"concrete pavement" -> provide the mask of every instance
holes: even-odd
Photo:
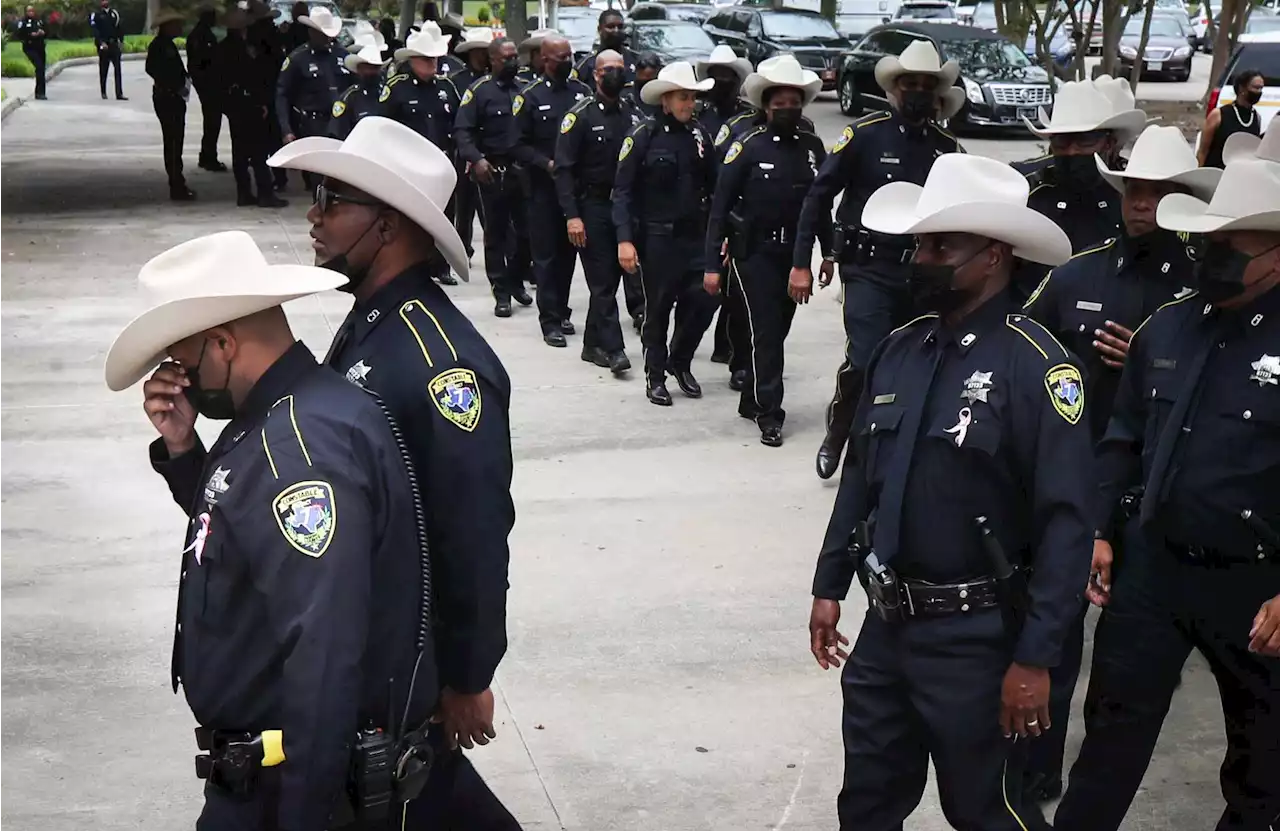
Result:
[[[512,541],[509,653],[498,673],[499,739],[471,756],[529,830],[833,829],[841,766],[838,679],[815,668],[807,652],[808,587],[836,487],[813,476],[812,459],[843,338],[834,290],[799,311],[788,346],[786,447],[759,446],[754,426],[738,418],[723,367],[708,364],[705,344],[694,367],[708,393],[663,410],[645,403],[639,373],[622,382],[578,359],[579,336],[561,351],[543,346],[531,309],[503,322],[493,317],[478,254],[475,279],[449,292],[497,348],[512,377],[517,524]],[[139,64],[125,64],[127,102],[99,101],[94,68],[70,68],[50,87],[51,101],[26,105],[4,122],[0,264],[3,604],[3,743],[9,763],[2,818],[7,827],[56,831],[190,827],[200,806],[189,711],[167,686],[183,516],[146,462],[151,437],[137,390],[111,395],[102,383],[101,365],[111,338],[134,312],[136,271],[151,255],[194,236],[235,227],[250,232],[275,262],[309,261],[303,202],[295,180],[283,212],[235,208],[230,177],[197,170],[198,103],[189,114],[185,156],[200,202],[181,206],[166,201],[159,132]],[[1216,775],[1224,743],[1215,687],[1202,662],[1189,666],[1157,756],[1125,829],[1208,829],[1220,810]],[[297,333],[321,352],[350,302],[335,293],[288,305]],[[932,785],[908,828],[945,829]],[[865,606],[856,594],[845,606],[845,632],[854,637]],[[823,125],[844,123],[833,102],[819,101],[811,112]],[[579,272],[571,303],[581,324],[588,298]],[[1032,154],[1034,142],[997,143],[1011,159]],[[1072,726],[1069,756],[1078,744],[1078,719]]]

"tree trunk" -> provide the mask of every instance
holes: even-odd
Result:
[[[1088,21],[1083,30],[1083,36],[1077,43],[1077,49],[1073,62],[1072,77],[1079,80],[1085,78],[1085,65],[1092,36],[1098,21],[1098,15],[1101,3],[1096,0],[1089,4],[1090,11]]]
[[[524,40],[528,36],[525,0],[505,0],[505,17],[504,22],[507,37],[518,43]]]
[[[834,24],[837,11],[837,0],[821,0],[821,14],[828,20]]]
[[[160,0],[147,0],[146,6],[146,10],[143,34],[148,34],[152,32],[153,21],[159,12],[160,4]]]
[[[1144,16],[1143,26],[1130,78],[1130,86],[1136,95],[1144,62],[1145,50],[1148,42],[1154,5],[1154,0],[1147,0]]]
[[[1236,43],[1236,38],[1247,17],[1250,5],[1248,0],[1222,0],[1221,5],[1220,23],[1214,39],[1214,51],[1206,97],[1211,93]]]
[[[400,11],[398,31],[398,38],[403,41],[406,40],[411,27],[415,21],[416,11],[415,0],[400,0]]]

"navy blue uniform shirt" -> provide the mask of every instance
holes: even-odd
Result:
[[[1031,666],[1052,667],[1060,661],[1061,645],[1079,609],[1091,562],[1090,498],[1096,488],[1081,378],[1073,356],[1035,321],[1018,313],[1013,296],[997,295],[952,329],[928,314],[895,331],[877,347],[854,423],[857,446],[847,458],[812,589],[815,596],[842,600],[855,573],[848,547],[855,524],[876,512],[872,545],[903,578],[950,584],[993,573],[974,520],[984,515],[1011,563],[1031,568],[1028,614],[1015,648],[1014,660]],[[882,500],[887,480],[907,476],[899,505]],[[896,513],[899,539],[886,539],[886,517]],[[919,426],[918,436],[904,434],[914,419]]]
[[[555,156],[556,140],[566,116],[572,108],[591,95],[590,89],[580,81],[570,78],[562,85],[543,77],[528,86],[513,100],[513,110],[517,123],[518,138],[513,154],[520,163],[544,173]]]
[[[463,94],[455,123],[455,139],[460,156],[472,164],[486,158],[494,164],[504,164],[512,160],[512,153],[518,138],[517,124],[513,114],[513,100],[519,93],[516,80],[508,84],[486,75],[478,80]]]
[[[555,147],[555,169],[553,174],[561,207],[567,219],[581,218],[580,199],[585,192],[592,191],[598,194],[612,189],[621,146],[626,136],[643,118],[627,97],[611,103],[594,96],[582,101],[570,111],[560,125]]]
[[[632,242],[645,223],[672,225],[674,234],[695,233],[700,243],[705,230],[705,212],[714,189],[717,164],[710,135],[695,119],[684,125],[668,114],[642,122],[622,143],[615,182],[613,217],[620,242]]]
[[[454,135],[454,122],[459,109],[460,99],[458,91],[451,80],[438,76],[428,81],[422,81],[409,69],[404,73],[394,75],[385,82],[379,94],[379,101],[383,108],[382,114],[411,128],[426,138],[449,156],[455,151]]]
[[[374,78],[357,82],[346,89],[332,107],[329,131],[330,136],[344,141],[359,120],[370,115],[383,115],[379,101],[381,89],[381,80],[375,76]]]
[[[113,7],[106,10],[96,10],[91,13],[89,18],[90,28],[93,33],[96,45],[100,46],[105,43],[118,42],[122,39],[121,20],[120,13]]]
[[[511,385],[503,365],[474,327],[433,280],[434,264],[424,263],[407,270],[349,313],[325,361],[354,382],[370,388],[383,398],[406,437],[426,513],[436,595],[436,643],[442,683],[462,693],[479,693],[488,687],[506,648],[505,610],[509,553],[508,537],[514,523],[509,412]]]
[[[201,446],[171,459],[161,439],[151,445],[151,461],[191,520],[182,559],[172,671],[175,692],[180,682],[197,723],[212,729],[252,732],[281,730],[285,760],[280,767],[279,828],[322,830],[345,781],[353,733],[368,722],[385,728],[389,702],[401,712],[414,662],[422,598],[419,554],[409,479],[384,414],[372,398],[317,362],[304,344],[297,343],[258,380],[235,416],[208,452]],[[438,691],[432,654],[427,653],[418,679],[411,719],[415,727],[431,712]]]
[[[290,123],[290,109],[303,113],[320,113],[329,116],[334,103],[356,78],[344,65],[347,50],[335,44],[324,49],[307,45],[297,48],[284,60],[276,84],[276,111],[284,134],[293,133]]]
[[[598,53],[585,57],[577,66],[574,71],[577,78],[583,82],[594,94],[595,88],[595,81],[594,77],[596,61]],[[627,47],[623,47],[620,51],[623,58],[623,70],[627,84],[635,80],[636,66],[640,55]]]

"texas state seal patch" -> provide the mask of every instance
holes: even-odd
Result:
[[[1084,390],[1081,375],[1075,367],[1068,364],[1060,364],[1053,367],[1046,373],[1045,384],[1050,396],[1051,403],[1058,414],[1071,424],[1076,424],[1080,421],[1084,407]]]
[[[329,483],[317,480],[296,483],[279,494],[273,502],[273,511],[282,534],[294,548],[310,557],[318,558],[325,553],[333,537],[336,526],[336,506],[332,487]]]
[[[472,432],[478,424],[481,416],[482,402],[478,383],[474,372],[464,368],[454,368],[441,373],[429,382],[429,391],[441,415],[461,429],[467,432]]]

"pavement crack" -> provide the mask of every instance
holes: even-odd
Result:
[[[780,819],[773,827],[773,831],[779,831],[787,825],[796,804],[802,785],[805,773],[808,752],[807,750],[802,753],[802,757],[799,766],[799,770],[796,781],[787,804]]]
[[[503,705],[511,715],[512,723],[521,744],[524,749],[544,795],[555,817],[558,828],[562,831],[567,831],[566,827],[536,760],[520,726],[518,718],[500,683],[495,678],[493,685],[502,701]]]

